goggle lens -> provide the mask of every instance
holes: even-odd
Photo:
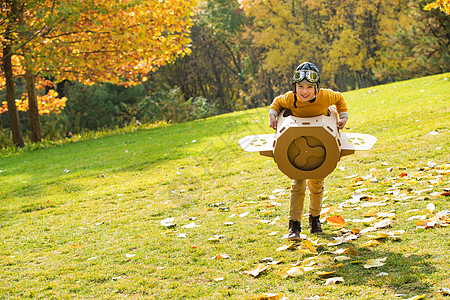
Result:
[[[306,78],[306,80],[312,83],[315,83],[319,81],[319,75],[317,72],[309,70],[302,70],[294,72],[294,78],[293,76],[294,83],[300,82]]]

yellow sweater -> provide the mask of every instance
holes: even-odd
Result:
[[[321,115],[327,115],[328,111],[328,107],[334,105],[339,113],[340,118],[348,117],[348,111],[347,104],[343,96],[340,92],[336,92],[330,89],[320,89],[318,94],[314,102],[301,102],[299,97],[296,103],[297,108],[294,107],[294,95],[292,91],[286,93],[275,98],[270,107],[270,111],[274,110],[278,115],[283,108],[290,109],[295,117],[313,117]]]

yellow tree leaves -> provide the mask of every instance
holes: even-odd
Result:
[[[47,57],[50,53],[62,68],[55,70],[47,70],[59,79],[65,78],[76,79],[88,84],[96,82],[109,82],[127,84],[132,84],[140,80],[141,74],[145,74],[181,55],[189,53],[189,29],[192,24],[191,17],[196,1],[179,0],[158,1],[154,0],[137,2],[129,0],[120,2],[102,1],[96,1],[94,6],[77,6],[78,1],[72,0],[74,7],[79,14],[77,18],[63,22],[52,31],[44,36],[41,42],[35,49],[42,57]],[[46,64],[42,63],[42,69],[47,69]]]
[[[425,10],[438,9],[439,9],[443,12],[448,15],[450,15],[450,0],[435,0],[437,1],[427,4],[424,8]]]
[[[39,113],[41,115],[47,115],[51,113],[59,113],[65,107],[67,99],[66,97],[59,98],[57,91],[51,90],[45,95],[38,95],[37,99],[38,103]],[[16,106],[18,111],[27,111],[29,107],[28,106],[28,101],[27,94],[23,94],[21,99],[16,101]],[[3,100],[0,110],[0,114],[8,111],[7,102]]]
[[[137,84],[148,73],[168,62],[189,53],[191,18],[197,0],[170,0],[160,1],[156,0],[138,1],[131,0],[115,1],[92,1],[70,0],[64,2],[44,1],[28,3],[22,7],[23,18],[4,22],[0,26],[1,33],[5,31],[6,25],[18,31],[10,41],[13,51],[14,76],[24,76],[24,57],[35,75],[46,76],[57,82],[65,79],[77,80],[86,84],[93,84],[99,82],[108,82],[127,85]],[[53,102],[54,106],[58,105],[53,93],[43,97],[40,102],[45,103]],[[44,105],[44,113],[58,110]],[[27,103],[19,104],[21,108],[27,108]],[[60,109],[65,101],[60,101]],[[25,103],[26,98],[22,97]]]

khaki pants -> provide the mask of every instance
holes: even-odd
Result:
[[[324,185],[324,179],[309,179],[307,180],[293,180],[291,188],[290,208],[289,212],[289,216],[291,220],[297,221],[301,221],[303,213],[304,202],[306,189],[307,185],[310,192],[309,212],[312,216],[316,216],[320,215],[322,204]]]

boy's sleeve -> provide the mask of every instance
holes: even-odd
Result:
[[[339,114],[339,117],[340,119],[349,117],[347,104],[342,93],[338,92],[334,92],[334,103],[331,103],[335,105],[337,110]]]
[[[275,97],[271,105],[270,106],[270,110],[269,114],[274,114],[276,117],[282,109],[286,107],[286,98],[287,94],[283,94],[285,95],[282,95]]]

